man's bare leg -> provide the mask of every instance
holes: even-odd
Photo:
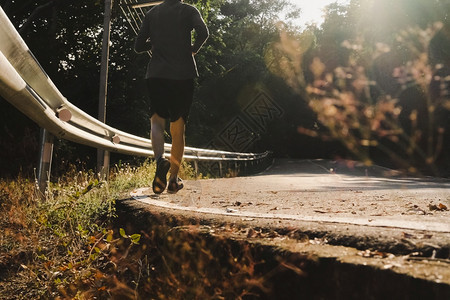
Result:
[[[165,123],[165,119],[161,117],[155,113],[151,118],[151,138],[154,155],[156,162],[159,158],[163,157],[164,151],[164,139]]]
[[[172,138],[172,144],[170,162],[170,177],[169,181],[177,182],[178,174],[181,163],[183,157],[185,144],[185,123],[184,119],[180,117],[177,121],[171,122],[170,127],[171,134]]]
[[[168,160],[163,159],[164,149],[164,139],[165,123],[165,119],[156,114],[151,117],[151,135],[152,145],[156,162],[156,170],[154,179],[152,184],[152,188],[154,193],[158,194],[162,193],[165,189],[167,184],[167,173],[170,167],[170,164]]]

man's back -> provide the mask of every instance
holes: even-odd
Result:
[[[192,54],[197,52],[208,36],[208,31],[204,22],[200,14],[196,8],[190,5],[182,3],[180,0],[166,0],[161,4],[156,6],[147,13],[136,41],[135,50],[140,52],[152,49],[152,57],[147,71],[146,78],[186,79],[198,76],[194,58]],[[191,44],[191,32],[194,28],[197,33],[197,38],[193,47]]]

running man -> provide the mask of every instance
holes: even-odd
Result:
[[[209,31],[199,11],[193,6],[185,3],[181,0],[165,0],[164,2],[152,8],[146,15],[135,42],[134,50],[139,53],[151,50],[152,56],[148,65],[146,75],[147,84],[150,96],[151,136],[153,149],[157,166],[155,177],[152,186],[154,193],[159,194],[163,192],[167,186],[168,193],[175,193],[184,187],[178,175],[180,165],[184,154],[185,138],[185,127],[193,99],[194,85],[194,78],[198,76],[196,64],[194,57],[209,36]],[[170,130],[172,142],[170,161],[164,158],[164,135],[166,119],[170,119]],[[196,38],[192,44],[192,30],[196,31]],[[167,184],[167,174],[170,168],[170,176]]]

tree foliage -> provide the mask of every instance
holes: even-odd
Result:
[[[253,141],[245,150],[257,151],[272,150],[279,156],[312,157],[332,157],[336,155],[348,155],[345,149],[298,133],[298,128],[320,128],[320,123],[305,101],[307,97],[305,86],[316,78],[311,65],[322,68],[322,73],[333,73],[338,67],[348,67],[350,63],[364,67],[369,78],[378,81],[384,92],[399,88],[386,74],[384,66],[394,64],[402,66],[414,56],[410,47],[399,39],[399,34],[415,27],[422,29],[436,21],[448,20],[447,0],[417,0],[381,1],[353,0],[348,5],[330,4],[325,11],[325,22],[319,26],[311,25],[303,29],[295,24],[302,12],[286,0],[191,0],[185,1],[198,7],[208,24],[211,35],[201,52],[196,57],[200,73],[187,134],[188,144],[195,146],[214,146],[227,148],[226,144],[217,142],[236,119],[247,122],[248,138]],[[99,76],[104,2],[100,0],[23,0],[0,0],[0,4],[50,77],[68,100],[93,116],[97,116]],[[148,97],[143,78],[148,59],[147,55],[137,55],[132,51],[135,34],[119,8],[123,1],[115,0],[114,4],[111,37],[107,123],[131,133],[143,136],[149,135]],[[15,119],[23,117],[3,99],[0,103],[3,123],[0,137],[2,153],[21,153],[19,149],[37,148],[37,128],[29,122],[20,121],[20,126]],[[247,118],[246,110],[262,92],[282,115],[267,121],[262,128]],[[56,150],[58,161],[79,158],[84,161],[93,156],[93,150],[59,140]],[[19,156],[12,160],[5,157],[2,161],[14,161],[15,165],[34,165],[34,157],[21,164]],[[390,55],[381,55],[374,61],[383,45],[389,45]],[[24,137],[25,132],[36,138]]]
[[[449,41],[448,34],[446,38],[443,33],[448,31],[448,1],[431,2],[422,0],[389,2],[353,0],[349,6],[330,5],[327,10],[326,19],[320,30],[316,30],[317,46],[313,51],[314,60],[307,63],[308,87],[313,98],[312,107],[317,112],[320,123],[329,130],[330,137],[341,141],[349,152],[368,163],[381,162],[391,167],[400,167],[414,173],[424,173],[441,174],[436,165],[449,165],[449,150],[450,124],[448,106],[448,75],[448,54],[441,50]],[[357,116],[367,109],[379,113]],[[334,112],[334,118],[329,114],[327,119],[325,114]],[[435,63],[438,56],[441,63]]]

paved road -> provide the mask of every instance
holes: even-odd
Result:
[[[186,181],[185,188],[175,195],[164,193],[158,196],[153,194],[150,188],[137,189],[130,194],[135,199],[126,202],[138,211],[147,210],[151,215],[160,213],[164,216],[176,216],[197,224],[206,224],[206,230],[214,235],[227,236],[231,232],[246,241],[274,245],[294,252],[305,253],[314,257],[330,258],[341,263],[390,271],[412,278],[418,278],[438,284],[448,295],[450,287],[450,181],[436,178],[402,178],[390,170],[379,167],[366,167],[349,161],[337,162],[325,160],[283,160],[276,160],[271,168],[255,176],[233,178]],[[226,227],[239,229],[229,231]]]
[[[337,162],[326,160],[294,160],[283,159],[275,161],[274,165],[264,172],[255,176],[191,181],[184,182],[186,187],[176,195],[163,194],[159,196],[153,195],[150,189],[146,188],[131,192],[134,198],[149,205],[176,210],[181,213],[194,212],[218,218],[225,216],[233,216],[249,220],[254,219],[271,221],[278,220],[281,224],[286,221],[300,221],[356,225],[361,226],[406,229],[446,233],[450,233],[450,181],[436,178],[403,178],[388,169],[380,167],[366,167],[350,161]]]

